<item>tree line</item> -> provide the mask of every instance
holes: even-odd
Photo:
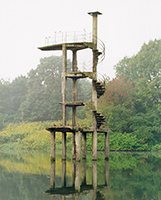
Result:
[[[1,79],[0,82],[0,127],[2,127],[4,123],[8,123],[12,122],[15,123],[21,121],[31,121],[29,122],[38,121],[46,121],[50,120],[55,121],[62,119],[62,108],[59,102],[61,102],[61,78],[62,56],[51,56],[51,57],[40,58],[40,63],[36,69],[31,69],[27,75],[28,76],[20,76],[16,78],[11,82]],[[78,98],[85,101],[89,100],[91,91],[91,86],[89,81],[85,80],[79,80],[78,87]],[[67,101],[72,101],[72,80],[68,79],[67,84]],[[67,65],[68,71],[71,71],[72,65],[71,61],[68,58]],[[69,118],[71,111],[67,109],[67,117]]]
[[[105,116],[106,120],[105,126],[110,128],[114,134],[119,136],[124,133],[124,140],[128,139],[129,147],[133,141],[132,138],[136,138],[140,144],[148,147],[161,143],[161,40],[155,40],[143,45],[138,53],[131,57],[125,57],[114,66],[116,71],[116,77],[112,80],[107,78],[106,83],[106,89],[105,94],[98,99],[98,110]],[[2,80],[0,82],[0,127],[2,127],[3,123],[24,121],[28,121],[32,122],[37,121],[54,121],[61,120],[62,116],[62,109],[60,104],[61,100],[61,75],[62,57],[56,56],[40,58],[40,63],[36,69],[32,69],[26,76],[21,76],[10,82]],[[79,81],[78,86],[78,100],[87,101],[91,99],[91,85],[89,81],[84,79]],[[78,111],[78,117],[85,120],[88,126],[91,115],[85,106],[84,108]],[[72,80],[67,80],[67,101],[72,101]],[[68,60],[68,71],[71,71],[72,65],[70,60]],[[71,108],[67,112],[67,119],[70,119],[71,113]],[[121,146],[119,142],[117,146]]]

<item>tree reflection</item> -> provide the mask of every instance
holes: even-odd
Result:
[[[56,180],[55,175],[55,170],[56,172],[55,165],[55,161],[51,163],[50,180],[50,189],[45,192],[46,194],[53,195],[53,197],[57,197],[58,195],[61,199],[65,199],[71,197],[73,198],[71,199],[76,199],[81,196],[88,195],[88,194],[92,196],[92,199],[96,200],[97,199],[105,199],[105,198],[100,191],[101,191],[108,188],[109,178],[109,161],[105,160],[105,176],[104,184],[102,185],[98,185],[97,180],[97,161],[92,161],[92,184],[87,184],[86,169],[86,160],[82,160],[82,162],[77,162],[74,160],[72,160],[72,175],[71,173],[72,181],[71,186],[66,186],[66,177],[67,179],[66,172],[66,161],[62,161],[62,176],[61,178],[62,182],[62,186],[58,188],[56,187],[55,180]]]

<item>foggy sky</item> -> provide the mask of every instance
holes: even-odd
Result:
[[[104,73],[112,78],[116,75],[112,67],[125,56],[131,56],[137,53],[140,49],[144,42],[148,44],[148,40],[161,39],[161,0],[96,0],[58,0],[29,0],[25,1],[19,0],[1,0],[0,3],[0,54],[0,78],[9,79],[13,80],[16,76],[25,75],[33,68],[36,68],[41,57],[56,55],[61,55],[61,52],[42,52],[36,48],[43,45],[45,37],[53,35],[55,31],[77,31],[86,29],[88,32],[92,32],[92,17],[87,14],[88,12],[97,11],[104,13],[98,19],[98,37],[105,43],[106,49],[106,57],[103,63],[98,68],[98,73]]]

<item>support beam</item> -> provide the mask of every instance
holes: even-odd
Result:
[[[86,160],[82,160],[82,185],[86,185]]]
[[[65,187],[66,185],[66,161],[64,160],[62,160],[62,187]]]
[[[64,44],[62,45],[63,59],[62,74],[62,116],[63,126],[67,125],[66,124],[66,108],[65,104],[66,100],[66,89],[67,85],[66,80],[66,76],[65,76],[67,69],[67,52],[66,45]]]
[[[66,160],[66,132],[62,132],[62,160]]]
[[[74,160],[72,160],[72,187],[76,186],[75,185],[75,181],[76,173],[76,161]]]
[[[109,158],[110,151],[109,148],[109,132],[106,132],[105,135],[105,160],[108,160]]]
[[[73,78],[72,80],[73,80],[72,95],[73,102],[76,101],[77,101],[77,79]],[[77,50],[73,50],[73,55],[72,70],[73,72],[77,72]],[[75,126],[77,125],[76,110],[76,106],[72,108],[72,125]]]
[[[109,184],[109,173],[110,165],[109,161],[105,160],[105,186],[108,186]]]
[[[80,178],[80,162],[76,162],[76,171],[75,184],[75,191],[76,189],[79,193],[80,191],[80,183],[81,185]]]
[[[51,162],[51,166],[50,177],[50,189],[54,189],[55,187],[55,162]]]
[[[92,181],[93,189],[96,190],[97,188],[97,161],[92,161]]]
[[[96,128],[92,134],[92,160],[95,161],[97,160],[97,131]]]
[[[76,161],[80,161],[81,149],[81,132],[79,131],[75,133],[76,149]]]
[[[55,161],[55,132],[51,132],[51,161]]]
[[[86,133],[82,133],[82,159],[86,159]]]
[[[72,159],[75,160],[76,158],[76,148],[75,137],[75,133],[73,131],[72,136]]]

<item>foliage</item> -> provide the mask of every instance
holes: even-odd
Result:
[[[49,150],[50,148],[50,132],[45,130],[44,127],[47,126],[51,126],[53,122],[25,122],[27,123],[11,124],[10,124],[4,128],[3,129],[0,133],[0,147],[3,149],[9,149],[7,148],[14,149],[40,149]],[[110,150],[151,150],[152,146],[152,144],[141,138],[137,137],[137,135],[136,134],[128,133],[114,132],[110,132]],[[100,150],[104,150],[105,146],[105,137],[104,133],[98,133],[97,138],[97,149]],[[61,149],[62,141],[62,133],[57,131],[56,136],[56,147],[57,149]],[[92,150],[92,134],[88,133],[90,134],[87,134],[87,139],[86,146],[87,150]],[[72,143],[72,133],[67,133],[67,149],[71,149]],[[81,127],[86,127],[88,122],[89,121],[78,119],[78,126]],[[57,121],[53,123],[57,125],[61,124],[61,121]],[[67,122],[70,126],[71,122],[71,121]]]
[[[152,149],[154,151],[161,151],[161,144],[157,144],[153,146]]]
[[[148,143],[147,143],[143,140],[137,138],[137,136],[131,133],[125,133],[113,132],[111,133],[110,134],[110,150],[151,150],[151,147],[149,147]]]
[[[130,58],[126,57],[121,60],[115,67],[116,71],[116,78],[111,81],[107,82],[105,95],[101,97],[98,103],[99,108],[106,118],[106,123],[113,131],[130,133],[136,135],[137,139],[145,141],[150,146],[154,145],[161,142],[161,103],[160,105],[161,99],[161,78],[160,80],[161,72],[161,40],[155,40],[143,45],[138,53]]]
[[[48,57],[40,58],[40,63],[36,69],[31,69],[25,78],[25,76],[18,77],[11,82],[3,80],[4,79],[0,80],[0,115],[2,118],[2,121],[0,117],[0,128],[3,128],[3,123],[13,123],[23,121],[37,121],[60,120],[62,117],[62,108],[59,102],[61,102],[61,78],[62,56],[52,56]],[[78,100],[84,101],[88,101],[90,97],[91,90],[91,86],[89,80],[78,80]],[[68,78],[67,85],[67,91],[66,100],[71,102],[72,98],[72,80]],[[67,69],[69,73],[71,70],[72,64],[70,60],[67,60]],[[67,119],[70,119],[71,109],[67,109]]]
[[[26,121],[38,121],[57,120],[61,119],[61,105],[60,107],[59,103],[61,100],[61,71],[62,61],[61,57],[55,56],[51,56],[51,57],[40,59],[40,63],[36,69],[35,70],[33,69],[28,73],[27,88],[26,98],[21,105],[19,110],[21,114],[21,120]],[[71,68],[71,63],[68,59],[68,67]]]
[[[133,112],[133,92],[132,83],[128,82],[125,82],[125,78],[120,76],[118,79],[114,79],[106,84],[106,90],[104,95],[99,99],[98,104],[98,108],[103,115],[105,116],[106,120],[106,125],[114,131],[118,131],[123,132],[128,131],[129,124],[127,119],[129,119]]]
[[[3,118],[4,123],[5,122],[17,120],[18,117],[19,119],[19,115],[18,111],[22,102],[24,101],[26,92],[27,91],[26,84],[27,79],[25,76],[21,76],[19,77],[18,77],[14,80],[11,83],[2,79],[0,81],[0,93],[1,91],[0,100],[0,112]]]

